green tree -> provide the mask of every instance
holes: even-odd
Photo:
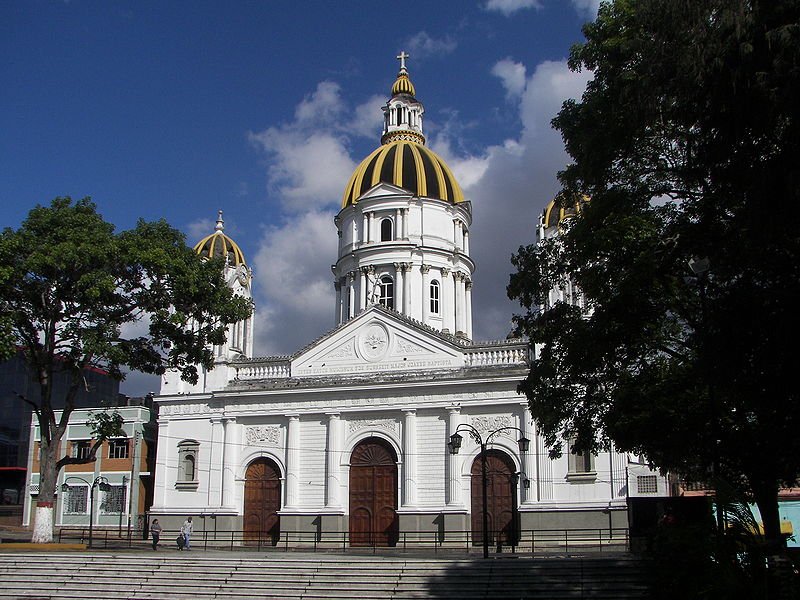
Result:
[[[800,408],[796,378],[800,280],[800,25],[800,3],[796,0],[621,0],[601,5],[597,20],[584,26],[585,42],[572,48],[569,66],[574,70],[589,69],[595,74],[580,101],[567,101],[554,121],[573,161],[561,174],[563,205],[583,204],[579,215],[563,225],[562,235],[536,246],[520,247],[508,291],[526,310],[515,322],[537,347],[537,356],[521,389],[528,396],[533,414],[554,454],[570,436],[578,436],[577,448],[597,448],[612,442],[621,450],[645,454],[660,468],[706,480],[709,467],[759,504],[767,539],[777,543],[780,537],[777,498],[779,486],[796,482],[800,468]],[[542,312],[547,293],[569,279],[576,283],[584,295],[586,311],[562,303]]]
[[[227,325],[245,318],[252,311],[249,301],[233,295],[223,281],[221,263],[201,261],[186,244],[183,234],[161,221],[149,223],[140,220],[134,229],[117,233],[113,225],[105,221],[88,198],[73,203],[70,198],[56,198],[49,207],[36,206],[18,230],[5,229],[0,237],[0,355],[4,359],[20,351],[38,387],[38,397],[21,397],[32,406],[41,433],[40,488],[35,518],[34,542],[52,542],[52,508],[59,469],[69,464],[91,462],[101,441],[119,431],[120,419],[112,414],[96,413],[90,423],[96,438],[89,458],[67,456],[61,444],[86,368],[98,367],[121,380],[125,368],[158,375],[175,368],[186,381],[196,382],[199,366],[213,368],[211,345],[224,342]],[[147,323],[149,330],[146,336],[124,336],[123,327],[139,321]],[[64,397],[54,398],[53,378],[65,377],[70,384]]]

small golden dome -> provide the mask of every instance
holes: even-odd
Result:
[[[562,194],[560,194],[548,203],[543,212],[544,226],[546,228],[558,225],[565,220],[580,213],[582,209],[583,204],[589,200],[588,196],[584,196],[580,199],[571,204],[563,202]]]
[[[396,139],[379,147],[364,159],[356,169],[346,186],[342,202],[342,208],[357,203],[359,197],[379,183],[387,183],[411,192],[414,196],[432,198],[457,203],[464,202],[463,193],[451,171],[442,158],[426,147],[412,140]]]
[[[406,71],[402,70],[398,74],[397,78],[392,87],[391,93],[393,97],[400,94],[407,94],[413,97],[416,95],[415,88]]]
[[[203,258],[209,259],[223,257],[230,266],[238,267],[240,265],[246,265],[246,261],[242,252],[238,245],[229,237],[223,233],[224,227],[224,222],[222,218],[222,212],[220,209],[214,233],[200,240],[194,247],[194,252]]]

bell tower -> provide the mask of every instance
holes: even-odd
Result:
[[[472,217],[471,206],[445,161],[426,146],[423,125],[424,106],[418,99],[406,65],[409,55],[402,51],[398,56],[400,67],[388,101],[383,107],[384,123],[380,146],[366,157],[354,171],[345,189],[340,213],[335,217],[339,238],[338,260],[332,267],[336,297],[335,315],[337,324],[345,322],[373,304],[380,304],[434,328],[467,339],[472,338],[471,293],[474,264],[469,255],[469,231]]]

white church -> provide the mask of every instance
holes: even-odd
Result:
[[[510,543],[518,530],[626,527],[627,455],[615,452],[575,455],[566,450],[562,459],[551,460],[517,386],[528,370],[529,347],[526,340],[472,341],[471,291],[475,263],[470,255],[471,206],[445,162],[425,145],[423,112],[401,53],[401,66],[385,107],[381,145],[363,160],[349,179],[335,223],[339,240],[334,272],[336,328],[289,356],[253,358],[253,319],[232,326],[226,344],[215,348],[216,364],[192,386],[171,372],[163,377],[158,406],[158,445],[152,513],[167,528],[176,528],[188,515],[194,515],[195,531],[242,531],[246,541],[334,541],[351,545],[390,545],[407,542],[480,543],[486,529],[491,542]],[[214,232],[195,246],[199,256],[225,256],[227,280],[236,292],[250,298],[252,273],[238,245],[225,234],[221,212]],[[538,236],[552,236],[565,214],[551,203],[540,220]]]

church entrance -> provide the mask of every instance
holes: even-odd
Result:
[[[248,466],[245,477],[244,512],[244,543],[250,545],[275,545],[279,542],[280,530],[280,521],[278,513],[281,506],[281,480],[279,468],[274,461],[266,458],[258,458]]]
[[[397,484],[398,480],[397,459],[394,451],[388,443],[376,437],[370,437],[358,444],[353,451],[351,458],[349,482],[350,486],[350,502],[349,511],[350,541],[352,546],[395,546],[399,535],[398,520],[396,512],[398,505]]]
[[[514,502],[513,497],[516,493],[516,487],[513,480],[514,464],[508,455],[500,451],[490,449],[485,452],[487,471],[487,507],[489,544],[510,545],[514,536],[513,519]],[[473,544],[478,545],[483,543],[482,457],[479,455],[473,463],[471,471],[471,515]]]

